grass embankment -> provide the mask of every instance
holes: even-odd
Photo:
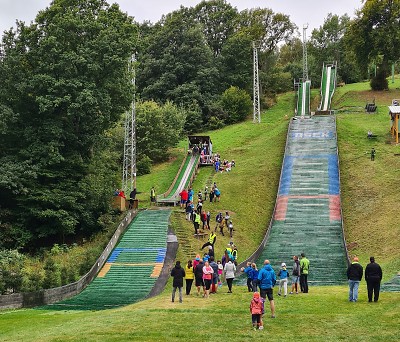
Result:
[[[391,99],[400,98],[400,78],[393,84],[389,82],[390,90],[381,92],[370,92],[368,83],[361,83],[339,88],[333,102],[333,107],[339,110],[337,121],[342,197],[342,204],[345,227],[345,236],[351,254],[359,256],[362,264],[367,264],[370,255],[374,255],[377,261],[384,269],[384,279],[391,279],[400,269],[400,227],[398,203],[399,202],[400,156],[394,156],[400,153],[400,146],[394,146],[390,131],[390,119],[387,106],[391,104]],[[377,114],[366,114],[364,110],[365,104],[374,99],[378,107]],[[373,147],[377,150],[375,161],[370,161],[370,152]],[[368,139],[366,133],[370,130],[377,135],[377,139]]]
[[[231,172],[216,173],[212,171],[211,167],[201,167],[193,185],[196,200],[199,189],[203,191],[208,182],[216,182],[221,192],[221,202],[213,203],[206,201],[203,208],[211,211],[211,227],[215,228],[215,216],[220,210],[225,216],[225,211],[229,211],[235,228],[233,240],[238,247],[239,253],[239,258],[243,259],[251,254],[257,247],[265,233],[274,207],[285,143],[288,123],[288,118],[293,110],[293,92],[280,97],[279,103],[263,117],[261,124],[255,124],[250,121],[234,125],[216,131],[201,133],[210,136],[213,144],[213,152],[220,154],[222,159],[235,160],[236,166]],[[183,262],[194,255],[200,252],[200,246],[207,240],[196,240],[193,236],[194,231],[192,223],[186,221],[183,210],[176,208],[172,218],[172,225],[185,245],[191,246],[180,250],[178,256]],[[165,192],[176,174],[168,174],[162,171],[148,175],[138,180],[138,189],[150,189],[152,183],[156,184],[159,193]],[[216,255],[219,259],[230,239],[225,228],[225,238],[218,234],[216,248]],[[138,199],[143,200],[149,205],[147,192]],[[186,141],[181,144],[180,150],[186,151]]]
[[[266,330],[253,332],[251,328],[248,309],[250,298],[244,287],[234,287],[234,294],[228,295],[224,286],[220,293],[207,300],[195,296],[185,297],[183,304],[170,302],[170,283],[162,295],[121,309],[96,312],[61,312],[34,310],[5,311],[0,313],[0,341],[181,341],[185,340],[200,341],[222,340],[237,341],[261,340],[276,341],[392,341],[400,339],[400,297],[398,293],[382,293],[378,303],[367,304],[365,282],[362,282],[358,304],[347,302],[347,286],[327,287],[312,287],[309,294],[276,299],[277,319],[270,319],[266,314],[265,323]],[[391,271],[399,270],[398,229],[396,209],[399,165],[392,153],[399,152],[397,147],[386,143],[389,123],[386,108],[381,108],[378,114],[338,114],[338,128],[341,171],[343,208],[347,241],[357,246],[351,252],[359,254],[364,265],[369,254],[374,254],[382,265],[387,278]],[[216,151],[221,153],[222,158],[235,159],[238,166],[229,174],[216,174],[212,181],[216,181],[222,191],[221,203],[212,204],[213,214],[218,210],[227,209],[231,211],[236,227],[234,241],[239,245],[239,258],[243,258],[251,253],[259,242],[268,223],[274,205],[288,121],[284,117],[294,109],[293,93],[280,98],[279,104],[264,114],[262,124],[257,125],[247,122],[210,133]],[[182,142],[181,150],[177,150],[172,164],[165,164],[154,167],[153,174],[138,178],[138,190],[144,192],[138,196],[144,206],[148,205],[149,190],[154,184],[159,194],[166,190],[175,176],[183,157],[184,147]],[[377,104],[381,103],[378,95],[368,91],[366,97],[358,95],[358,87],[368,88],[364,85],[353,85],[338,89],[335,107],[340,109],[341,104],[354,102],[361,108],[375,96]],[[173,225],[187,241],[185,252],[181,247],[177,256],[183,260],[201,243],[192,237],[192,226],[184,220],[181,212],[177,209],[173,216]],[[194,185],[196,191],[204,187],[212,172],[206,168],[201,170]],[[376,162],[370,162],[367,153],[373,145],[377,150]],[[370,128],[379,136],[376,141],[368,141],[365,134]],[[226,240],[217,242],[217,255],[220,254]]]
[[[221,292],[206,299],[193,295],[184,298],[184,303],[170,303],[170,290],[157,297],[118,310],[74,312],[44,312],[40,310],[24,310],[0,313],[0,340],[5,341],[120,341],[246,341],[254,340],[273,341],[374,341],[397,341],[400,337],[398,326],[400,319],[400,301],[395,298],[393,293],[383,293],[378,303],[368,303],[365,292],[361,290],[359,303],[349,303],[346,297],[347,287],[312,287],[308,295],[291,295],[286,298],[276,297],[276,319],[270,319],[268,309],[264,319],[265,331],[251,331],[249,304],[251,296],[243,286],[233,288],[233,294],[227,294],[224,286]]]

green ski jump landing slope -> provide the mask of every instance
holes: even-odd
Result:
[[[200,157],[199,153],[196,155],[192,155],[186,158],[185,164],[183,166],[177,178],[173,188],[168,196],[164,198],[160,196],[157,199],[157,203],[175,203],[180,200],[179,193],[185,188],[189,187],[189,182],[192,175],[195,171],[198,164]]]
[[[290,124],[274,217],[269,236],[265,247],[256,263],[260,267],[265,259],[269,259],[274,269],[278,271],[281,263],[285,262],[290,270],[292,269],[292,256],[304,252],[310,261],[309,284],[324,285],[342,283],[346,280],[347,261],[344,244],[341,216],[339,175],[338,164],[336,130],[336,124],[334,116],[314,116],[310,118],[295,117]]]
[[[92,283],[78,295],[64,301],[39,308],[41,309],[70,310],[99,310],[113,308],[131,304],[145,298],[151,291],[161,271],[166,256],[168,224],[171,210],[147,210],[139,213],[128,227],[122,238],[111,254],[103,268]]]

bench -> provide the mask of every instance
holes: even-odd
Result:
[[[208,236],[208,233],[197,233],[199,234],[194,234],[194,237],[198,239],[202,239],[203,241],[204,237]]]

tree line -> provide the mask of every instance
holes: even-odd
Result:
[[[201,1],[195,7],[183,7],[166,15],[157,23],[137,23],[115,4],[110,5],[104,0],[53,0],[49,7],[39,13],[31,25],[18,21],[15,27],[3,33],[0,52],[0,248],[20,248],[35,250],[38,246],[62,243],[70,236],[89,236],[104,229],[110,214],[110,194],[119,182],[123,143],[123,115],[130,107],[134,90],[137,98],[137,144],[139,173],[149,172],[151,164],[168,159],[168,148],[176,145],[183,135],[220,127],[245,120],[252,111],[253,41],[259,49],[259,72],[261,84],[261,105],[266,108],[274,103],[275,95],[292,89],[293,80],[302,77],[302,43],[296,26],[287,15],[264,8],[238,10],[224,0]],[[384,1],[370,0],[365,2],[354,18],[329,14],[321,28],[313,30],[308,45],[310,74],[314,86],[319,87],[322,62],[337,61],[340,81],[350,83],[369,78],[368,69],[373,64],[379,66],[371,84],[378,89],[385,89],[391,64],[399,60],[399,1]],[[135,90],[131,82],[132,74],[127,64],[133,52],[137,54]]]

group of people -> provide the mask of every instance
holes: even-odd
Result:
[[[176,301],[175,300],[176,289],[179,291],[179,302],[183,301],[182,291],[183,285],[183,280],[185,280],[186,290],[186,295],[190,295],[193,283],[196,287],[198,296],[202,295],[205,298],[209,298],[210,293],[217,293],[217,288],[222,285],[223,278],[227,282],[228,288],[228,293],[232,293],[232,284],[235,276],[236,266],[232,259],[230,259],[224,263],[224,260],[215,261],[212,249],[211,247],[212,256],[210,252],[206,254],[202,258],[198,254],[194,260],[190,260],[189,259],[184,269],[180,264],[180,260],[176,262],[175,266],[171,271],[171,275],[173,278],[172,302]]]
[[[178,260],[171,274],[173,278],[172,302],[174,302],[176,290],[179,290],[179,301],[182,302],[182,294],[183,280],[186,280],[186,295],[190,295],[193,282],[195,282],[198,297],[202,294],[204,298],[208,298],[211,293],[216,293],[224,277],[228,287],[228,293],[232,293],[232,284],[235,277],[236,267],[232,253],[235,247],[231,242],[224,253],[222,259],[215,262],[213,248],[216,237],[213,242],[209,241],[203,247],[209,246],[210,251],[201,258],[198,254],[194,260],[189,260],[184,270]],[[275,318],[275,304],[272,290],[279,280],[278,296],[287,296],[288,280],[290,276],[285,263],[282,263],[277,275],[267,258],[259,271],[256,264],[248,262],[246,268],[241,269],[247,276],[247,285],[248,291],[253,293],[249,308],[251,314],[253,329],[263,330],[264,303],[268,300],[271,314],[271,318]],[[308,284],[307,279],[310,262],[302,252],[301,259],[293,255],[292,282],[292,290],[289,294],[298,293],[299,282],[301,292],[308,293]],[[377,302],[379,298],[380,284],[382,277],[382,269],[375,261],[374,257],[370,257],[370,261],[365,270],[365,279],[367,283],[368,297],[368,302]],[[359,259],[355,256],[347,271],[347,275],[349,282],[349,301],[355,303],[358,299],[358,288],[363,275],[363,268],[359,263]]]
[[[210,210],[205,210],[204,206],[205,202],[208,198],[211,203],[213,202],[220,201],[221,193],[214,181],[214,183],[209,193],[207,185],[202,193],[201,189],[197,195],[197,203],[195,207],[194,202],[194,198],[195,194],[193,189],[189,186],[188,190],[184,189],[180,192],[180,206],[185,209],[186,219],[189,221],[193,222],[194,234],[198,235],[201,226],[202,230],[211,230],[210,222],[211,220],[211,214]],[[224,231],[224,227],[226,227],[231,238],[233,237],[234,226],[232,220],[228,211],[226,211],[224,216],[221,211],[215,216],[216,225],[213,232],[216,232],[218,228],[221,235],[225,236]]]
[[[234,160],[230,161],[229,161],[225,159],[221,162],[221,159],[219,154],[215,154],[212,160],[213,165],[216,172],[220,172],[222,173],[224,171],[229,172],[233,169],[231,168],[236,166],[236,165]]]
[[[375,259],[372,255],[370,258],[370,263],[366,267],[364,275],[367,283],[368,302],[377,302],[379,298],[380,285],[382,278],[382,270],[379,264],[375,262]],[[363,268],[359,262],[358,257],[354,257],[352,263],[348,266],[347,271],[347,275],[349,286],[349,302],[358,302],[358,293],[359,285],[362,279],[363,275]]]

